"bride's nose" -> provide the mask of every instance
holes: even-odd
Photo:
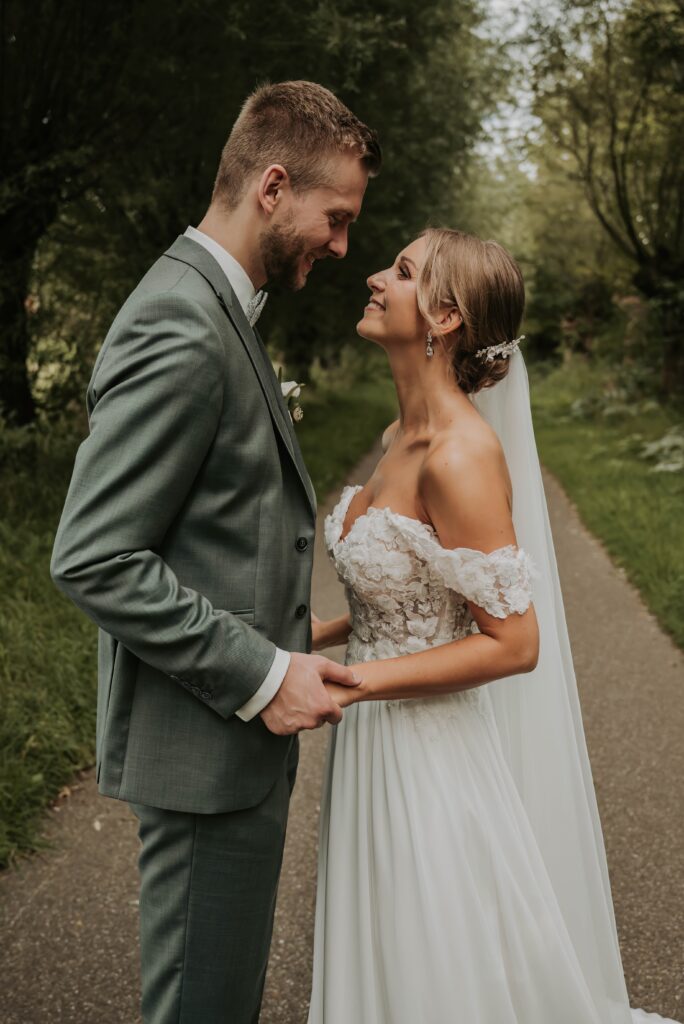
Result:
[[[373,291],[381,291],[384,287],[384,283],[381,278],[380,274],[373,274],[367,278],[367,284],[369,288]]]

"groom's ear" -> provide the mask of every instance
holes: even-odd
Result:
[[[259,203],[266,214],[270,217],[282,201],[283,192],[289,187],[289,176],[283,165],[275,164],[269,166],[263,173],[259,181],[257,194]]]

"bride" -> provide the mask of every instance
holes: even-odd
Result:
[[[356,330],[388,352],[401,415],[385,432],[382,457],[365,487],[346,487],[325,525],[326,545],[348,596],[350,616],[313,624],[315,649],[348,641],[346,660],[364,680],[355,689],[328,683],[332,697],[345,709],[343,721],[331,730],[321,814],[313,979],[309,1024],[623,1024],[661,1018],[628,1007],[601,834],[531,420],[524,362],[517,345],[525,294],[519,267],[501,246],[456,231],[430,228],[403,250],[391,267],[368,278],[372,296]]]

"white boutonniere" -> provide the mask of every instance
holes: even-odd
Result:
[[[300,422],[303,417],[303,411],[300,405],[296,400],[300,397],[302,388],[307,385],[293,381],[282,381],[282,366],[280,366],[278,372],[278,377],[283,397],[288,407],[293,422]]]

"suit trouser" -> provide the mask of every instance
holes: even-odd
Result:
[[[298,746],[295,742],[275,784],[260,804],[246,809],[218,814],[195,814],[130,804],[140,821],[140,916],[142,1011],[144,1024],[255,1024],[258,1020],[272,934],[277,888],[282,860],[289,800],[296,776]]]

